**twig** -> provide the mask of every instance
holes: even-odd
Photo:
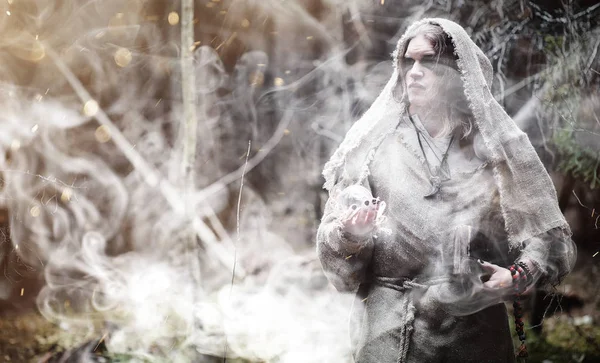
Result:
[[[235,274],[235,270],[237,263],[237,246],[239,243],[241,238],[240,227],[240,218],[241,204],[242,194],[244,182],[244,177],[246,172],[246,168],[248,164],[248,160],[251,149],[251,140],[249,140],[244,167],[241,178],[240,187],[238,198],[236,216],[236,244],[234,247],[234,262],[231,281],[229,295],[231,299],[231,295],[234,282]],[[223,362],[226,362],[227,358],[227,334],[225,337],[225,342],[223,358]]]
[[[573,195],[574,195],[581,207],[583,207],[589,210],[590,210],[592,209],[584,205],[576,194],[574,190],[572,190]]]
[[[195,85],[196,79],[193,65],[194,35],[194,26],[193,22],[194,12],[194,0],[182,0],[181,35],[181,59],[183,111],[183,116],[184,124],[182,136],[183,142],[183,147],[182,174],[185,179],[185,186],[188,192],[194,191],[194,168],[196,156],[197,134],[198,124],[196,110],[196,89]]]
[[[529,76],[523,79],[505,90],[500,94],[494,95],[495,100],[499,102],[505,98],[518,91],[525,87],[529,86],[533,82],[541,77],[550,73],[554,71],[559,68],[559,65],[555,65],[547,68],[539,72]]]
[[[241,238],[240,227],[240,216],[241,206],[242,194],[244,183],[244,176],[245,176],[248,163],[249,156],[251,149],[251,140],[248,143],[248,148],[244,165],[241,178],[240,187],[238,198],[236,214],[236,244],[234,248],[234,260],[233,271],[232,276],[231,287],[233,287],[233,280],[235,276],[236,260],[237,250],[237,246],[239,243]]]
[[[369,37],[368,32],[364,24],[360,18],[360,13],[357,4],[353,2],[348,2],[348,10],[351,15],[351,20],[359,36],[359,40],[368,48],[372,48],[373,44]],[[381,4],[383,6],[383,0]]]
[[[193,20],[194,12],[194,0],[182,0],[181,29],[181,51],[180,55],[181,67],[181,74],[183,118],[181,137],[183,141],[182,170],[184,195],[185,195],[185,216],[194,216],[194,203],[190,197],[194,190],[194,169],[196,157],[197,133],[198,124],[196,110],[195,72],[193,66],[194,32]],[[192,233],[186,239],[186,249],[189,261],[190,274],[194,282],[192,304],[197,301],[196,291],[201,282],[199,257],[197,253],[198,248],[196,240],[196,234]]]
[[[93,350],[94,353],[102,343],[106,337],[108,333],[105,333],[101,338]]]
[[[326,137],[332,140],[337,143],[341,143],[343,140],[343,136],[341,136],[323,127],[317,122],[312,122],[311,127],[315,132],[318,135]]]
[[[586,66],[586,69],[590,69],[594,70],[591,67],[596,56],[598,49],[600,46],[600,40],[599,38],[593,48],[593,51]]]
[[[202,190],[199,194],[198,201],[202,201],[224,188],[229,184],[241,178],[247,167],[249,172],[260,163],[272,150],[279,143],[291,121],[293,109],[286,109],[281,121],[276,130],[271,137],[257,153],[246,163],[234,171],[224,176],[220,179]]]
[[[135,150],[129,142],[112,122],[103,110],[99,107],[95,117],[99,123],[107,128],[112,140],[140,174],[145,177],[144,181],[150,185],[154,186],[158,185],[159,179],[157,174]],[[46,52],[74,90],[77,95],[83,103],[94,100],[79,80],[68,67],[52,49],[45,45],[44,48]]]
[[[279,142],[283,136],[291,121],[292,114],[297,110],[291,107],[287,107],[283,116],[277,128],[271,137],[259,151],[248,161],[249,171],[258,165],[272,150]],[[229,184],[239,179],[243,173],[245,165],[226,175],[202,190],[197,195],[197,202],[203,201],[223,189]],[[325,65],[331,62],[337,61],[345,56],[346,51],[327,60],[320,66],[314,69],[299,80],[286,86],[289,88],[299,87],[309,82],[311,76]],[[275,91],[268,91],[260,97],[264,97]]]
[[[110,133],[112,140],[138,172],[141,174],[147,184],[154,187],[158,186],[159,190],[165,199],[169,204],[175,213],[182,214],[185,212],[184,202],[178,190],[158,173],[155,169],[150,166],[132,146],[120,131],[113,123],[100,106],[94,118],[102,125],[106,127]],[[194,230],[202,242],[216,257],[226,268],[231,269],[233,264],[232,257],[218,241],[214,234],[199,217],[195,216],[192,221]],[[87,102],[93,99],[80,81],[54,51],[51,47],[45,46],[46,53],[52,60],[56,66],[69,83],[82,102]],[[240,277],[244,275],[243,271],[239,268],[236,270]]]

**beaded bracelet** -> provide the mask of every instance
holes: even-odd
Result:
[[[527,349],[525,344],[526,336],[524,332],[523,313],[522,303],[520,302],[521,296],[525,289],[527,284],[528,278],[526,270],[519,264],[510,265],[509,271],[511,272],[514,290],[514,300],[513,304],[515,321],[515,330],[521,343],[521,344],[517,351],[516,358],[527,358],[528,354]]]
[[[527,264],[525,262],[519,261],[521,262],[516,262],[515,265],[517,265],[521,267],[524,271],[527,278],[527,285],[529,285],[533,283],[533,275]]]

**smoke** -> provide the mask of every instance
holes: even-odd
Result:
[[[321,134],[341,137],[356,114],[371,102],[387,74],[364,60],[350,64],[344,58],[356,44],[344,44],[342,17],[355,2],[324,3],[321,9],[308,8],[299,2],[197,2],[194,64],[198,122],[194,191],[184,192],[182,169],[182,73],[180,65],[180,5],[151,1],[53,2],[55,1],[4,1],[3,40],[1,102],[0,164],[2,172],[1,205],[9,214],[10,246],[2,245],[4,270],[16,271],[26,265],[29,280],[43,279],[44,285],[37,296],[37,307],[43,316],[71,334],[102,339],[109,351],[147,359],[197,359],[199,354],[264,361],[340,362],[349,359],[347,319],[352,297],[336,293],[324,278],[312,247],[320,205],[319,178],[321,166],[332,145]],[[14,280],[2,284],[2,299],[14,299]],[[241,172],[249,139],[252,143],[245,176]],[[190,235],[194,236],[198,247],[188,248]],[[239,183],[242,176],[248,180],[240,192]],[[198,261],[199,269],[193,271],[192,259]],[[186,212],[185,204],[191,205],[193,213]],[[89,361],[84,353],[78,361]]]
[[[347,325],[352,296],[337,293],[325,280],[314,252],[314,236],[322,210],[321,167],[353,122],[371,104],[391,74],[390,54],[396,42],[387,38],[425,11],[414,4],[370,1],[196,1],[194,63],[198,123],[194,190],[186,190],[182,173],[183,111],[181,54],[179,2],[96,0],[86,1],[14,0],[1,2],[0,38],[0,128],[0,207],[8,212],[7,235],[0,251],[7,281],[0,281],[0,300],[13,301],[23,279],[44,280],[35,302],[43,316],[70,333],[103,338],[109,351],[148,359],[189,360],[205,355],[260,361],[299,362],[343,362],[349,360]],[[377,45],[384,54],[370,54]],[[190,235],[197,244],[190,249]]]

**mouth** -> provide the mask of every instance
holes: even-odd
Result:
[[[426,88],[422,85],[418,83],[412,83],[408,85],[408,86],[409,89],[413,88],[420,89],[424,89]]]

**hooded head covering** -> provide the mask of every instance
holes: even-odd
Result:
[[[381,93],[364,115],[354,124],[339,147],[325,166],[323,173],[325,180],[324,188],[330,190],[342,178],[348,183],[359,183],[369,175],[368,165],[381,141],[394,130],[399,120],[408,111],[405,103],[396,99],[393,94],[399,79],[398,58],[404,56],[400,53],[418,28],[426,23],[440,26],[453,42],[458,68],[460,72],[464,91],[477,131],[485,146],[487,156],[493,167],[495,181],[499,192],[501,208],[511,247],[519,247],[526,240],[554,228],[563,228],[570,234],[569,228],[558,206],[556,192],[549,176],[525,133],[520,130],[491,93],[493,70],[489,60],[461,26],[449,20],[437,18],[428,18],[412,24],[399,41],[393,54],[394,72]]]

